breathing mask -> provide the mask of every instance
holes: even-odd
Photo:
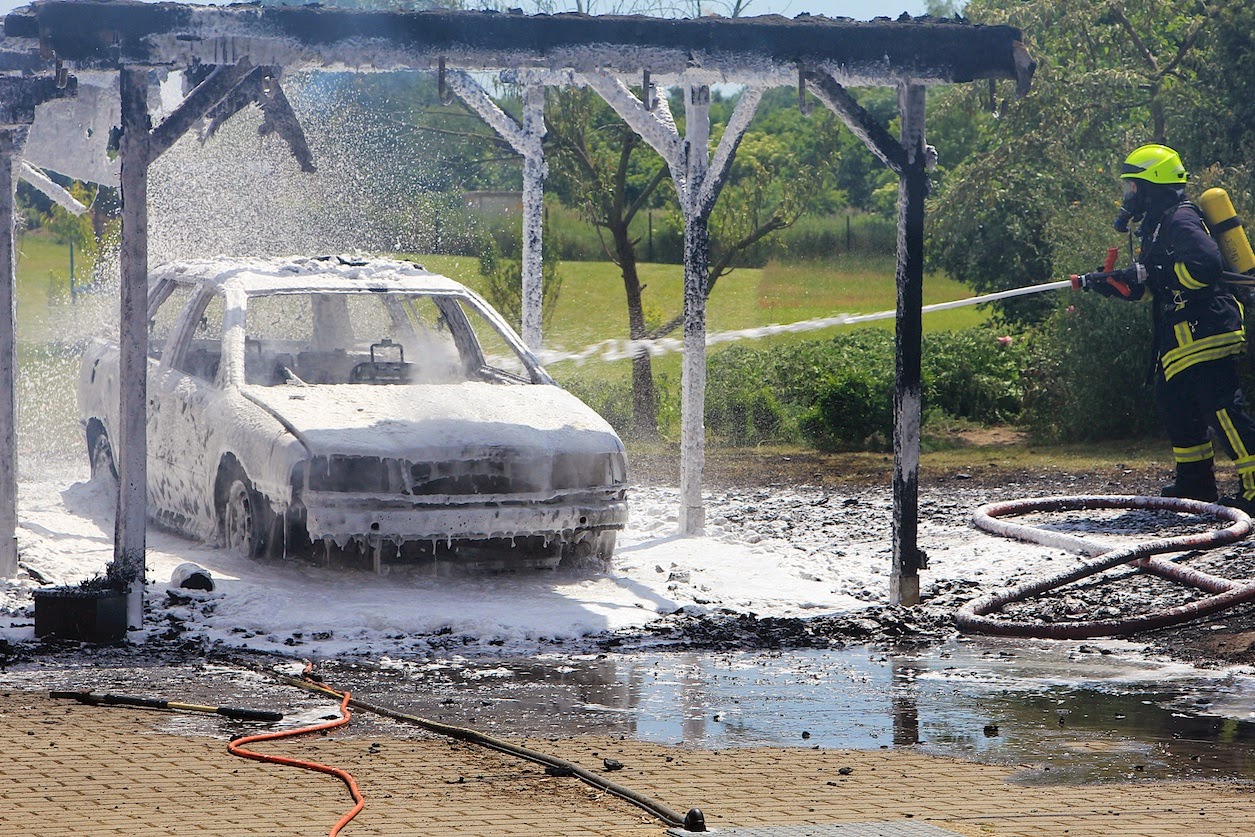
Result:
[[[1146,208],[1143,189],[1139,189],[1131,179],[1125,181],[1125,188],[1122,202],[1113,226],[1117,232],[1124,233],[1128,231],[1131,222],[1140,222],[1145,214]]]

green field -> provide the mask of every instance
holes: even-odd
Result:
[[[28,234],[19,236],[17,248],[17,298],[18,334],[20,340],[43,339],[43,334],[60,309],[70,298],[69,245],[58,244],[44,236]],[[86,273],[84,264],[79,259],[75,272],[80,279]]]
[[[720,279],[708,303],[708,332],[745,329],[772,324],[784,324],[839,315],[893,310],[896,304],[895,258],[885,256],[856,258],[825,264],[772,264],[760,269],[740,269]],[[608,262],[562,262],[558,269],[562,281],[559,302],[545,333],[545,348],[573,351],[606,339],[621,339],[627,336],[626,300],[618,267]],[[666,264],[639,265],[646,316],[653,322],[663,322],[681,310],[683,287],[682,266]],[[445,274],[479,290],[484,286],[474,257],[414,256],[429,269]],[[925,315],[924,328],[928,331],[952,330],[977,325],[987,317],[974,306]],[[925,305],[973,296],[971,290],[944,275],[929,274],[924,281]],[[840,327],[794,335],[780,335],[767,339],[781,341],[822,337],[843,329],[870,327],[894,328],[892,318],[873,324]]]
[[[896,302],[893,256],[852,258],[827,264],[770,264],[764,268],[739,269],[721,279],[708,302],[708,331],[715,332],[797,322],[843,314],[867,313],[894,309]],[[562,283],[557,307],[548,321],[545,339],[546,347],[574,351],[599,341],[627,337],[626,301],[619,269],[610,262],[562,262],[558,268]],[[24,339],[39,339],[31,331],[58,317],[70,298],[69,248],[42,236],[29,234],[19,237],[18,270],[19,335]],[[682,309],[683,273],[680,265],[646,263],[639,266],[647,317],[654,323],[665,321]],[[474,256],[412,256],[429,268],[482,290],[484,283]],[[985,320],[985,313],[971,307],[925,315],[924,330],[951,330],[975,325]],[[929,274],[924,283],[924,304],[971,297],[971,290],[943,275]],[[85,266],[80,256],[76,263],[77,287],[84,285]],[[809,338],[836,332],[837,328],[800,335]],[[893,328],[893,319],[877,322],[874,327]],[[799,336],[779,335],[771,340],[794,340]]]

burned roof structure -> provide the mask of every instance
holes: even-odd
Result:
[[[1034,70],[1016,28],[926,18],[864,21],[809,16],[693,19],[453,11],[392,12],[242,4],[218,7],[122,0],[42,0],[5,16],[0,68],[63,79],[64,73],[117,73],[120,103],[123,216],[121,330],[123,380],[119,510],[114,563],[143,581],[146,481],[144,292],[147,274],[146,166],[163,150],[203,119],[219,122],[253,101],[300,158],[303,145],[299,127],[282,97],[282,75],[297,70],[432,71],[524,156],[524,339],[536,349],[540,341],[541,188],[545,174],[542,146],[544,91],[549,86],[582,85],[597,91],[668,163],[685,218],[685,297],[681,511],[682,535],[702,532],[701,470],[704,456],[705,284],[710,255],[707,222],[739,143],[766,88],[796,85],[804,107],[808,91],[833,112],[900,178],[893,563],[891,601],[914,603],[924,557],[916,545],[924,211],[928,169],[936,154],[924,142],[925,86],[988,79],[1012,79],[1023,94]],[[147,94],[152,70],[183,73],[198,84],[177,109],[151,128]],[[902,131],[896,138],[857,104],[848,86],[897,87]],[[523,88],[523,117],[519,121],[499,110],[472,75],[492,71]],[[743,92],[716,148],[710,150],[710,84],[741,84]],[[0,398],[0,475],[13,479],[12,376],[3,376],[9,399]],[[682,134],[656,87],[681,86],[687,111]],[[0,543],[12,540],[16,516],[3,514],[16,491],[0,484]],[[5,172],[20,153],[22,120],[8,116]],[[24,93],[0,86],[0,113],[17,113]],[[0,224],[12,230],[12,177]],[[132,624],[137,624],[142,583],[133,585]],[[0,346],[0,372],[12,357],[12,346]],[[0,567],[16,568],[15,552]]]
[[[688,75],[711,81],[735,82],[764,71],[795,73],[800,66],[822,68],[852,85],[884,84],[907,78],[920,83],[949,83],[991,78],[1017,78],[1027,84],[1030,71],[1019,55],[1020,30],[1004,26],[972,26],[961,21],[901,18],[866,22],[804,15],[793,19],[779,17],[668,19],[638,16],[534,15],[492,12],[365,12],[309,6],[265,6],[245,4],[218,7],[111,0],[41,1],[5,17],[5,36],[11,50],[27,38],[45,59],[53,56],[78,68],[108,69],[131,65],[178,68],[194,62],[220,65],[247,58],[255,64],[280,64],[289,68],[334,68],[355,70],[436,69],[442,55],[450,66],[479,70],[518,68]]]

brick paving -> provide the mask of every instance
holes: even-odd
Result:
[[[709,751],[607,738],[582,737],[518,742],[596,770],[610,757],[624,764],[611,778],[678,811],[701,807],[710,828],[915,821],[963,835],[1150,837],[1222,837],[1255,834],[1255,785],[1236,782],[1170,782],[1153,779],[1091,785],[1024,785],[1013,780],[1017,769],[931,756],[908,749],[857,751],[764,748]],[[352,803],[344,784],[330,776],[235,758],[226,753],[226,734],[236,728],[223,720],[222,737],[170,734],[170,713],[52,701],[42,692],[10,691],[0,701],[0,742],[6,758],[0,766],[0,834],[9,837],[83,835],[221,835],[231,837],[325,834]],[[637,807],[569,777],[546,776],[540,765],[388,723],[368,736],[339,731],[306,739],[256,745],[256,749],[329,763],[352,771],[367,800],[366,809],[344,829],[343,835],[466,835],[588,835],[664,837],[667,827]]]

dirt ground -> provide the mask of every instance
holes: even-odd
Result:
[[[744,616],[721,619],[678,616],[658,623],[654,632],[716,647],[816,645],[860,641],[891,645],[928,645],[954,635],[953,609],[974,597],[973,587],[955,585],[938,590],[915,609],[885,608],[874,616],[824,617],[805,621],[756,619]],[[1128,463],[1100,460],[1088,468],[1056,463],[1040,468],[1025,468],[1014,452],[1025,445],[1021,433],[997,428],[966,434],[973,455],[923,461],[920,472],[920,494],[951,485],[997,487],[1014,483],[1020,496],[1109,495],[1158,495],[1161,486],[1171,480],[1170,466],[1134,458]],[[860,485],[883,487],[892,483],[893,455],[712,449],[705,454],[704,483],[712,488],[812,485],[844,490]],[[1147,642],[1147,650],[1206,667],[1255,663],[1255,602],[1183,625],[1139,634],[1131,639]],[[1090,613],[1103,608],[1127,608],[1132,600],[1149,609],[1181,604],[1201,595],[1151,577],[1124,578],[1117,584],[1078,584],[1058,596],[1042,597],[1034,614],[1022,608],[1018,616],[1046,617],[1068,608]],[[1205,557],[1200,567],[1229,579],[1255,578],[1255,551],[1249,541]],[[679,484],[677,455],[637,453],[632,458],[633,473],[644,483]]]

